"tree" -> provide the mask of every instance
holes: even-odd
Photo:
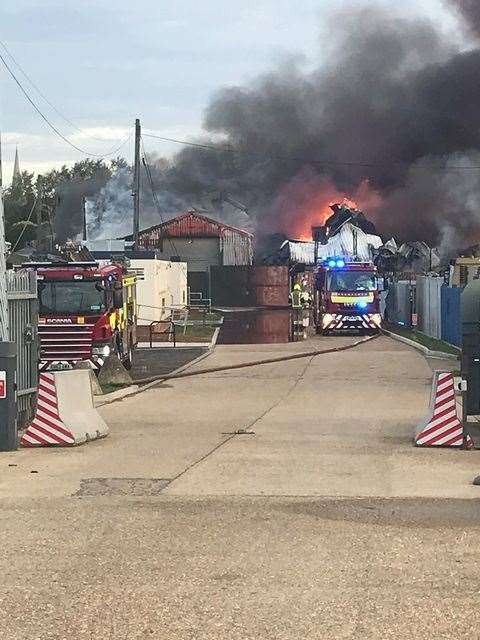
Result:
[[[33,179],[33,174],[25,171],[15,178],[10,186],[5,189],[4,194],[5,226],[5,230],[6,240],[14,246],[18,243],[19,246],[23,246],[35,236],[35,222],[33,214],[33,210],[36,198],[36,191]]]
[[[49,228],[53,229],[53,222],[58,204],[58,194],[60,187],[63,192],[71,190],[81,193],[83,183],[90,184],[93,179],[98,186],[98,192],[117,171],[130,167],[124,158],[118,157],[108,163],[103,160],[86,159],[75,163],[72,167],[63,166],[59,169],[53,169],[41,175],[34,181],[34,174],[25,171],[13,181],[11,185],[5,189],[4,194],[6,240],[18,249],[23,247],[35,238],[37,222],[34,209],[36,199],[40,193],[42,199],[41,210],[42,222],[48,223]]]

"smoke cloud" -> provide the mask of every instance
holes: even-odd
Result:
[[[182,179],[177,185],[167,184],[166,173],[169,163],[159,158],[148,158],[152,179],[154,195],[149,179],[143,167],[141,173],[141,190],[140,229],[159,224],[193,207],[209,216],[249,231],[253,231],[253,223],[248,214],[221,201],[219,193],[211,190],[203,194],[197,192],[195,196],[188,197],[188,191],[184,194],[180,186],[185,184]],[[87,225],[87,234],[89,239],[94,240],[102,238],[117,238],[132,235],[133,217],[133,200],[132,196],[133,168],[128,166],[119,168],[94,194],[90,191],[86,199]],[[76,234],[81,231],[77,227]]]
[[[283,233],[294,237],[304,235],[305,229],[321,220],[330,199],[355,198],[383,235],[443,244],[447,251],[480,238],[480,171],[468,167],[480,165],[480,49],[457,48],[436,24],[423,17],[405,17],[390,6],[368,3],[359,9],[357,3],[336,14],[322,43],[319,63],[306,70],[301,61],[290,59],[247,85],[224,88],[214,95],[205,113],[204,128],[212,137],[202,141],[217,145],[218,151],[184,147],[171,162],[160,160],[152,161],[155,185],[167,217],[191,206],[232,221],[219,204],[218,194],[228,194],[246,205],[258,234]],[[128,209],[125,225],[131,225],[131,200],[119,194],[130,192],[129,178],[118,175],[116,183],[105,187],[96,206],[104,217],[97,218],[95,230],[106,232],[105,221],[123,225],[121,212]],[[450,3],[475,30],[480,26],[480,7],[475,0],[459,0]],[[154,204],[147,195],[142,202],[143,224],[159,219]],[[227,144],[241,152],[223,150]],[[245,227],[245,218],[236,224]]]
[[[480,5],[477,0],[452,0],[452,3],[458,10],[462,15],[473,32],[480,34]]]

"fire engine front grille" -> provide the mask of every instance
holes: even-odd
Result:
[[[40,359],[43,361],[72,361],[88,359],[92,353],[92,337],[94,324],[55,324],[39,324],[38,329],[40,341]]]

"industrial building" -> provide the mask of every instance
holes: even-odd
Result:
[[[175,262],[187,262],[188,286],[191,292],[202,293],[204,297],[210,297],[211,288],[210,275],[210,267],[229,266],[249,266],[253,261],[252,234],[207,217],[193,209],[163,223],[139,232],[137,249],[153,251],[159,259]],[[132,236],[127,236],[124,240],[132,240]]]

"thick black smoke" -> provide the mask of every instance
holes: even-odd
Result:
[[[282,232],[286,222],[275,205],[289,183],[307,172],[312,188],[312,174],[318,176],[319,190],[327,179],[346,196],[353,196],[366,181],[379,196],[370,212],[382,233],[440,243],[447,237],[458,245],[473,238],[480,221],[480,171],[457,168],[480,164],[480,50],[460,50],[451,43],[438,26],[424,18],[401,17],[389,8],[367,5],[362,9],[353,7],[336,15],[321,48],[321,60],[313,71],[305,71],[293,60],[247,85],[222,89],[213,97],[205,116],[205,130],[245,153],[214,152],[187,147],[178,154],[170,168],[162,173],[159,186],[164,192],[172,192],[194,205],[207,206],[210,195],[221,190],[244,202],[255,215],[260,233]],[[478,17],[478,5],[465,1],[455,3],[462,8],[465,16]],[[294,219],[297,204],[294,196],[288,214]]]
[[[452,0],[452,4],[456,7],[463,16],[469,26],[473,32],[480,34],[480,3],[476,0]]]

